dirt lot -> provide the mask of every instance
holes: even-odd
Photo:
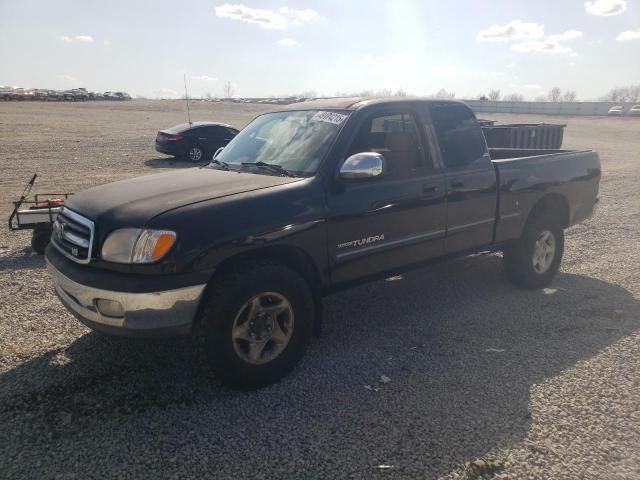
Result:
[[[640,478],[640,119],[562,118],[483,114],[502,122],[566,122],[565,148],[597,149],[602,159],[601,205],[595,218],[568,231],[565,260],[553,287],[539,292],[517,290],[504,279],[498,255],[462,259],[338,294],[325,300],[326,328],[297,371],[280,384],[254,393],[235,393],[219,386],[192,362],[188,342],[115,340],[89,331],[68,315],[52,292],[42,258],[29,251],[29,235],[0,229],[0,478],[269,478],[476,478],[463,463],[484,458],[496,478]],[[181,103],[135,101],[126,103],[51,104],[31,103],[0,103],[0,219],[9,216],[9,201],[19,194],[32,172],[38,172],[42,189],[77,190],[126,177],[190,165],[161,158],[152,147],[157,129],[185,121]],[[215,119],[241,127],[264,108],[247,105],[197,104],[192,110],[193,120]]]

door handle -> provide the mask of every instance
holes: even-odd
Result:
[[[454,188],[459,188],[464,186],[464,182],[459,180],[457,181],[453,181],[451,182],[451,186]]]
[[[437,192],[439,189],[437,185],[433,185],[425,184],[422,187],[422,189],[424,193],[428,193]]]

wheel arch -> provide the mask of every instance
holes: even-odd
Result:
[[[567,228],[570,224],[570,209],[568,200],[565,196],[557,193],[550,193],[538,200],[533,206],[530,211],[525,224],[529,224],[532,220],[541,216],[550,214],[556,217],[560,220],[562,228]]]
[[[320,336],[322,322],[322,302],[323,282],[320,271],[310,254],[298,247],[285,245],[272,245],[257,248],[230,256],[218,264],[203,293],[202,298],[205,298],[217,280],[227,274],[239,264],[254,261],[269,261],[281,264],[295,271],[307,282],[314,300],[316,313],[315,315],[314,334]]]
[[[307,281],[312,289],[321,288],[322,283],[320,273],[315,263],[310,255],[299,247],[283,245],[273,245],[256,248],[246,252],[238,253],[226,259],[216,266],[216,270],[211,280],[214,280],[218,275],[223,274],[239,262],[245,262],[253,260],[271,261],[285,265],[295,271]]]

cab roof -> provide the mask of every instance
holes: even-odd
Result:
[[[346,97],[342,98],[334,98],[310,100],[289,105],[282,110],[310,110],[317,109],[340,110],[355,110],[366,106],[384,104],[419,103],[436,104],[441,104],[445,103],[456,104],[464,103],[457,100],[428,99],[422,97]]]

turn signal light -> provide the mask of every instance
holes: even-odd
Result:
[[[133,263],[151,263],[161,259],[167,254],[174,244],[176,240],[176,236],[175,232],[167,230],[143,230],[136,243],[133,254]]]

